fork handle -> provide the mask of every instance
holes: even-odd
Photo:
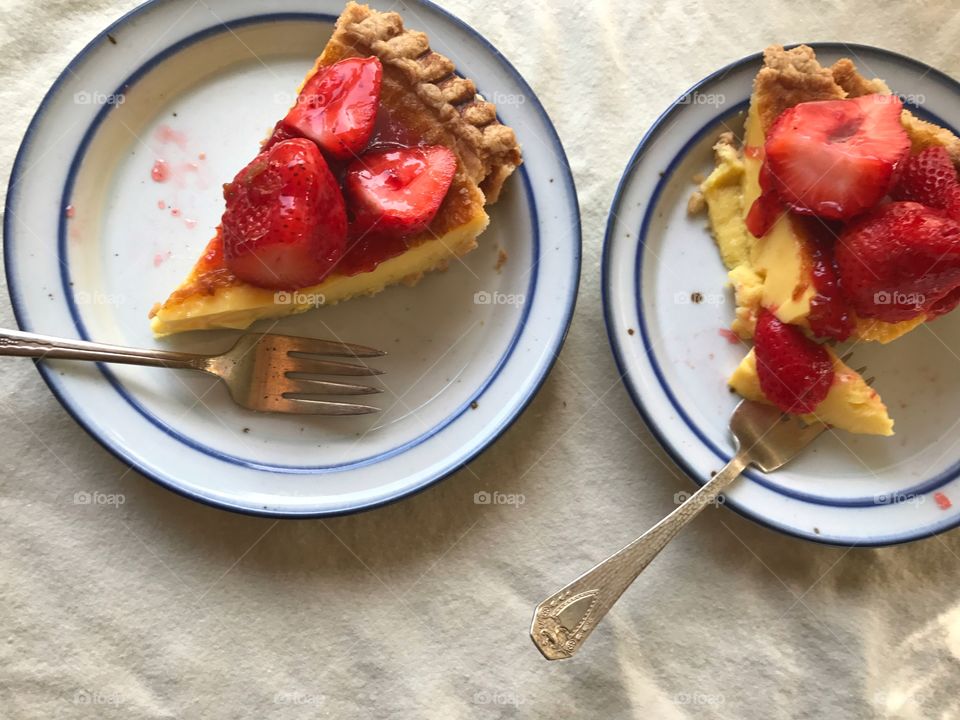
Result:
[[[0,356],[17,356],[47,359],[63,359],[97,361],[182,369],[205,370],[207,361],[206,356],[178,352],[148,349],[137,349],[78,340],[59,338],[14,330],[0,329]]]
[[[738,452],[723,469],[678,507],[644,534],[542,602],[535,610],[531,630],[533,642],[548,660],[566,659],[574,654],[627,588],[681,529],[695,517],[738,477],[749,463],[746,453]]]

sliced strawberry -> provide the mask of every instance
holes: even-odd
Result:
[[[305,139],[291,139],[279,143],[259,155],[224,188],[226,207],[222,222],[225,263],[239,279],[260,287],[289,290],[307,287],[322,281],[345,251],[347,223],[343,196],[317,145]]]
[[[803,414],[812,412],[827,395],[833,382],[834,372],[832,360],[824,348],[808,338],[795,326],[782,323],[770,310],[762,309],[758,318],[755,339],[755,351],[758,376],[761,389],[767,398],[785,412]]]
[[[947,217],[941,212],[913,202],[892,202],[880,206],[845,229],[835,247],[835,253],[845,295],[859,316],[894,322],[910,319],[922,314],[935,315],[951,309],[952,295],[960,285],[960,223]]]
[[[344,185],[347,201],[359,234],[370,232],[395,236],[405,236],[422,230],[433,220],[452,182],[457,166],[456,155],[443,145],[405,148],[385,148],[368,152],[352,163],[347,169]]]
[[[302,136],[314,141],[330,159],[349,160],[363,152],[372,135],[378,111],[382,73],[382,65],[377,57],[349,58],[318,70],[304,86],[295,104],[282,122],[285,133]]]
[[[935,146],[926,149],[915,155],[909,156],[902,164],[897,182],[891,193],[893,199],[917,202],[932,207],[942,209],[946,206],[948,192],[957,186],[957,172],[945,147]]]
[[[778,195],[793,211],[835,219],[849,219],[873,207],[889,192],[898,165],[909,153],[910,141],[900,122],[902,102],[895,96],[873,94],[851,99],[801,103],[783,112],[768,133],[765,145],[765,162],[768,166]]]

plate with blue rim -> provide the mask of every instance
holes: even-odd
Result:
[[[516,129],[526,162],[507,184],[477,249],[443,273],[429,274],[415,289],[401,287],[274,323],[260,322],[254,330],[343,339],[388,351],[376,364],[386,371],[377,415],[346,418],[299,417],[252,413],[234,406],[221,383],[204,375],[146,368],[43,361],[37,365],[53,393],[86,430],[124,462],[167,488],[199,501],[238,512],[287,517],[326,516],[371,508],[413,494],[462,467],[495,441],[530,402],[548,373],[564,340],[577,294],[580,263],[580,215],[571,172],[554,126],[530,87],[504,56],[475,30],[430,2],[410,1],[397,8],[373,2],[379,10],[399,9],[407,26],[427,32],[434,50],[449,56],[485,97],[497,100],[500,120]],[[258,0],[158,0],[141,5],[93,39],[54,82],[30,124],[15,161],[7,196],[3,245],[7,278],[16,320],[23,330],[124,345],[210,352],[230,346],[235,332],[193,332],[164,341],[151,337],[147,314],[186,274],[212,234],[223,210],[220,186],[250,160],[264,134],[292,103],[292,94],[324,46],[343,7],[341,0],[277,0],[268,9]],[[166,162],[166,172],[154,173],[158,159]]]
[[[738,400],[725,382],[748,348],[728,332],[735,308],[726,273],[702,215],[691,216],[686,208],[697,178],[713,168],[712,146],[723,131],[741,136],[754,77],[763,63],[760,53],[736,61],[700,81],[666,110],[642,138],[621,179],[609,215],[602,260],[604,312],[609,339],[625,385],[646,423],[675,461],[696,483],[702,484],[732,456],[733,448],[728,419]],[[960,447],[957,443],[957,407],[960,402],[960,315],[955,313],[926,324],[890,345],[860,344],[855,349],[853,363],[867,366],[896,423],[896,436],[887,439],[830,430],[788,466],[768,476],[751,469],[724,497],[725,505],[766,526],[804,539],[847,546],[877,546],[911,541],[951,529],[960,523]],[[867,77],[880,77],[920,116],[956,131],[960,124],[960,84],[947,75],[913,59],[878,48],[840,43],[810,43],[824,66],[848,56]]]

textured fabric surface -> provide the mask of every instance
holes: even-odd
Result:
[[[643,132],[668,103],[707,72],[775,41],[842,40],[885,46],[960,76],[960,14],[952,3],[794,2],[475,2],[448,0],[445,4],[500,48],[532,84],[559,129],[576,176],[584,222],[583,284],[571,333],[554,371],[531,407],[495,446],[454,477],[411,499],[367,514],[321,521],[278,522],[218,512],[167,492],[116,461],[75,424],[47,390],[30,362],[8,358],[0,366],[0,718],[97,718],[378,717],[455,719],[480,717],[691,718],[960,718],[960,613],[955,580],[960,564],[960,533],[875,551],[817,546],[767,531],[723,508],[707,510],[625,596],[575,661],[545,663],[526,637],[532,608],[538,601],[672,510],[674,493],[692,487],[643,426],[617,376],[602,324],[598,260],[606,215],[619,174]],[[6,178],[23,131],[46,89],[70,58],[96,33],[136,3],[118,0],[3,0],[0,4],[0,172]],[[473,494],[482,490],[522,494],[520,506],[476,505]],[[122,494],[122,506],[75,505],[75,492]],[[4,292],[0,325],[15,324]]]

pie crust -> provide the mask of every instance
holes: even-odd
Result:
[[[329,65],[346,57],[377,55],[384,67],[381,95],[394,111],[400,113],[402,124],[415,129],[428,144],[445,144],[457,153],[461,167],[468,177],[483,190],[487,204],[496,202],[504,182],[521,163],[521,153],[513,130],[497,121],[495,105],[480,98],[473,80],[456,75],[453,61],[431,49],[425,33],[404,28],[400,15],[394,12],[381,13],[354,2],[349,2],[337,22],[335,32],[318,61],[317,67]]]

